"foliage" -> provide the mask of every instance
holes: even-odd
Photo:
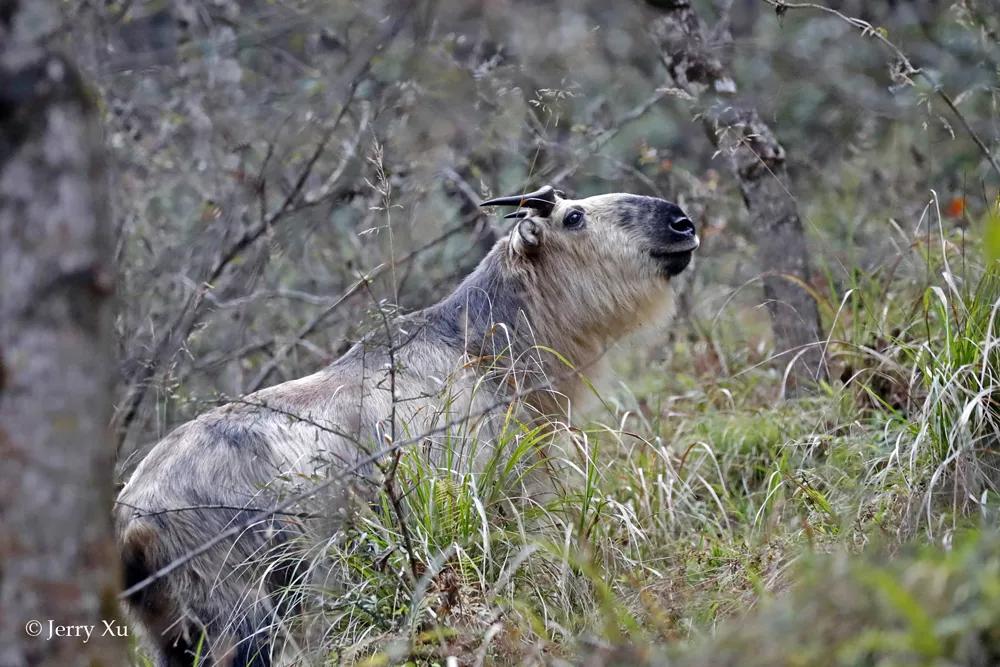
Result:
[[[820,559],[802,570],[796,590],[757,611],[742,624],[729,626],[710,643],[704,642],[671,665],[818,665],[992,665],[1000,658],[1000,618],[997,614],[1000,588],[1000,544],[995,533],[970,532],[958,535],[949,552],[926,548],[904,556],[874,552],[861,559],[841,555]]]

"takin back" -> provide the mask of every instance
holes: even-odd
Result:
[[[375,330],[327,367],[307,377],[278,384],[208,412],[172,431],[149,452],[120,494],[114,515],[129,593],[127,606],[161,665],[205,664],[242,666],[272,664],[270,629],[287,608],[275,595],[298,571],[279,548],[306,530],[298,514],[277,512],[249,526],[245,520],[274,507],[312,481],[348,472],[360,480],[378,479],[378,453],[393,444],[414,442],[435,461],[476,463],[477,453],[462,443],[486,442],[497,433],[496,415],[516,400],[526,421],[563,416],[589,389],[582,373],[593,375],[610,345],[647,324],[661,323],[672,314],[672,279],[686,268],[700,243],[693,223],[676,204],[657,198],[618,193],[573,200],[548,186],[535,192],[485,201],[482,206],[516,206],[514,226],[447,298],[429,308],[396,318],[384,317]],[[234,525],[246,525],[234,538],[192,553]],[[374,498],[378,483],[350,488]],[[264,560],[266,569],[245,567]],[[178,559],[169,573],[157,572]]]

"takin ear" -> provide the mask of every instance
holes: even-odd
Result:
[[[543,237],[543,228],[542,224],[532,218],[524,218],[518,222],[511,234],[511,239],[510,244],[511,252],[515,255],[526,257],[536,256],[541,248]]]

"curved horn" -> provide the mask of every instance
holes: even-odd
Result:
[[[532,208],[538,211],[541,215],[546,217],[550,215],[555,206],[557,191],[551,186],[544,186],[543,188],[531,193],[496,198],[485,201],[480,204],[481,207],[490,206],[512,206]]]

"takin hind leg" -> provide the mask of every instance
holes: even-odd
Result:
[[[147,635],[156,654],[156,667],[272,667],[272,632],[273,614],[260,609],[263,613],[245,614],[239,619],[222,619],[203,625],[186,621],[174,625],[173,633],[165,633],[155,637]]]

